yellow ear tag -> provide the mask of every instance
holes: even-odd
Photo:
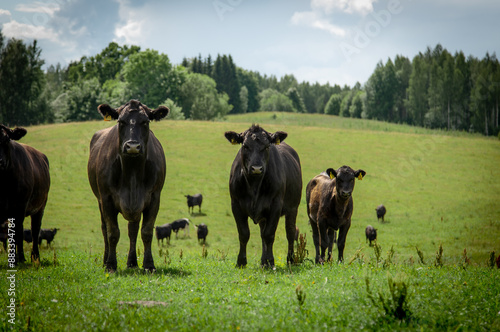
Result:
[[[276,143],[274,144],[279,145],[280,143],[280,139],[276,139]]]
[[[363,177],[362,173],[359,173],[358,178],[358,180],[362,180],[363,178]]]
[[[231,144],[236,145],[238,144],[235,139],[231,139]]]
[[[334,175],[331,171],[329,174],[330,179],[334,179]]]
[[[111,121],[112,119],[110,115],[108,114],[104,117],[104,121]]]

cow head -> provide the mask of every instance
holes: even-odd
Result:
[[[246,131],[239,134],[235,132],[229,131],[225,133],[226,139],[233,144],[243,144],[240,151],[245,175],[258,176],[265,174],[268,161],[270,148],[273,144],[277,145],[287,137],[287,133],[280,131],[273,133],[269,133],[257,125],[252,125],[252,127]]]
[[[0,125],[0,171],[8,168],[10,163],[10,153],[9,142],[12,140],[18,140],[25,136],[27,132],[25,128],[16,128],[12,130],[4,125]]]
[[[99,105],[98,109],[102,116],[107,120],[113,119],[118,120],[119,140],[121,155],[129,157],[139,156],[145,154],[149,136],[149,124],[151,120],[159,120],[168,115],[169,109],[164,106],[160,106],[156,109],[152,110],[145,105],[136,100],[132,100],[115,110],[107,104]]]
[[[336,170],[330,168],[325,171],[330,177],[331,179],[335,179],[336,192],[336,196],[344,200],[350,198],[354,189],[355,182],[355,178],[358,178],[360,181],[366,174],[365,170],[361,170],[354,171],[351,167],[347,166],[343,166]]]

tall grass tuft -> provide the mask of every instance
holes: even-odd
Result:
[[[489,257],[488,261],[487,262],[488,267],[493,268],[495,267],[496,254],[495,251],[491,251]],[[499,134],[500,136],[500,133]]]
[[[442,257],[443,253],[443,248],[441,243],[437,252],[436,251],[436,256],[434,265],[437,267],[442,267],[443,265]]]
[[[388,317],[394,317],[400,320],[409,320],[412,314],[409,308],[408,301],[409,296],[408,289],[407,278],[402,274],[398,274],[394,280],[390,274],[388,274],[388,278],[389,294],[384,295],[380,290],[378,293],[378,297],[375,296],[370,288],[370,281],[368,277],[365,278],[366,285],[366,289],[368,297],[375,306],[383,309]]]
[[[301,309],[305,302],[306,296],[306,294],[304,290],[302,285],[299,284],[296,288],[296,294],[299,306],[299,309]]]
[[[307,243],[306,236],[305,234],[299,234],[299,236],[296,247],[296,250],[294,254],[294,263],[297,264],[302,264],[308,255],[309,252],[306,248]]]
[[[464,270],[469,266],[470,262],[470,260],[467,255],[467,250],[468,249],[464,248],[462,259],[461,265]]]
[[[425,265],[424,256],[423,252],[417,247],[419,246],[417,246],[415,247],[419,258],[420,263],[423,265]]]

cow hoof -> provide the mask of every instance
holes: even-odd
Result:
[[[156,272],[156,268],[154,266],[151,268],[152,267],[148,268],[144,268],[144,272],[150,272],[148,273],[154,274]]]

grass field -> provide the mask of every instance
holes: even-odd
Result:
[[[500,328],[500,272],[486,267],[491,252],[500,253],[500,179],[496,177],[500,162],[500,141],[462,133],[439,132],[379,122],[315,115],[257,113],[231,117],[224,122],[166,121],[151,124],[151,128],[163,145],[167,160],[167,176],[157,225],[187,216],[196,224],[203,222],[209,226],[205,259],[192,226],[189,236],[172,237],[170,246],[159,247],[154,240],[153,255],[158,271],[153,276],[125,269],[128,240],[125,222],[120,218],[121,237],[118,248],[118,272],[109,276],[102,267],[103,242],[97,203],[88,183],[86,171],[89,141],[95,131],[114,124],[107,122],[72,123],[31,127],[22,141],[45,152],[50,160],[52,183],[42,228],[60,227],[52,248],[42,248],[40,266],[24,265],[16,274],[17,329],[56,330],[270,330],[438,329],[488,330]],[[229,170],[238,148],[226,141],[223,135],[226,130],[245,131],[254,121],[269,131],[285,130],[289,135],[286,141],[300,154],[304,186],[314,176],[330,167],[337,168],[345,164],[368,172],[363,181],[357,181],[353,196],[355,207],[344,255],[346,263],[342,265],[313,266],[310,262],[290,268],[286,267],[286,242],[283,221],[278,228],[274,249],[277,271],[261,270],[259,266],[261,246],[258,226],[252,225],[248,253],[249,267],[241,270],[234,268],[239,247],[228,191]],[[391,277],[408,287],[408,305],[411,318],[401,321],[388,314],[381,304],[378,293],[389,299],[388,281]],[[309,259],[314,251],[303,194],[297,222],[301,232],[306,234]],[[364,230],[369,223],[377,229],[381,255],[379,261],[365,241]],[[202,214],[189,215],[184,194],[203,193]],[[378,223],[374,208],[381,203],[387,207],[386,224]],[[0,284],[2,303],[8,303],[7,280],[2,277]],[[436,253],[443,246],[442,267],[434,267]],[[301,306],[296,291],[298,285],[302,285],[306,298]],[[374,302],[368,299],[367,278],[374,293]],[[1,254],[0,268],[6,269],[6,254]],[[421,264],[416,247],[422,251],[426,265]],[[2,317],[3,328],[10,328],[9,323]],[[391,247],[395,254],[388,262]],[[139,239],[139,255],[144,250]]]

